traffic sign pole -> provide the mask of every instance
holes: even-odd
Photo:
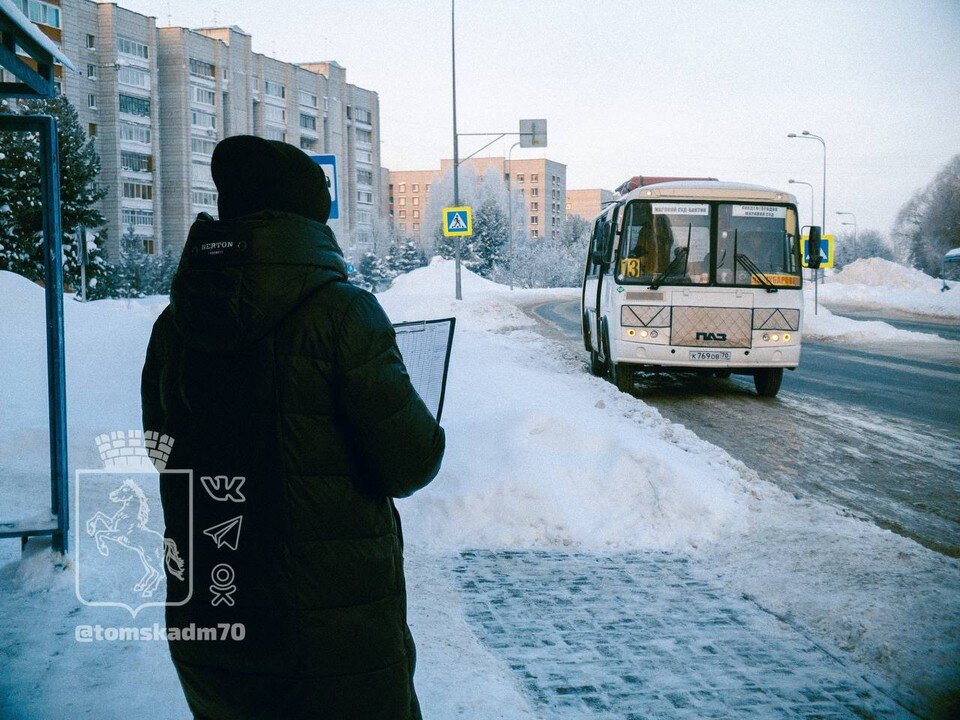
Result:
[[[452,71],[452,109],[453,131],[453,161],[454,183],[454,206],[460,206],[459,191],[459,155],[457,125],[456,80],[455,41],[455,0],[451,0],[451,49]],[[457,235],[455,257],[455,296],[456,300],[462,300],[461,271],[461,260],[462,240]]]

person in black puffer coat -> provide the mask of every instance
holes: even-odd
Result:
[[[374,296],[350,284],[340,248],[326,222],[331,202],[322,170],[296,147],[249,136],[234,136],[219,143],[212,158],[212,173],[219,192],[219,222],[201,214],[191,229],[171,290],[171,301],[154,325],[142,377],[143,427],[174,439],[166,469],[192,469],[192,483],[182,474],[163,474],[160,487],[167,534],[192,568],[193,591],[168,567],[167,628],[208,627],[241,622],[243,639],[204,640],[170,639],[170,651],[191,711],[199,718],[233,720],[268,718],[339,718],[409,720],[422,717],[413,685],[415,649],[407,624],[400,519],[391,498],[408,496],[436,477],[445,447],[444,433],[410,383],[389,321]],[[243,517],[225,542],[202,530]]]

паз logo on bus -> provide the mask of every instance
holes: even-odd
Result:
[[[717,341],[724,342],[728,339],[726,333],[700,332],[696,332],[696,340],[713,341]]]

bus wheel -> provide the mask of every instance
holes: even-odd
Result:
[[[628,363],[616,363],[613,367],[613,380],[618,389],[623,392],[630,393],[634,390],[635,382],[635,366]]]
[[[593,376],[603,377],[606,373],[606,367],[604,362],[600,358],[599,354],[596,350],[590,349],[590,371]]]
[[[757,393],[762,397],[776,397],[781,386],[783,375],[783,368],[767,368],[755,371],[754,376],[754,381]]]

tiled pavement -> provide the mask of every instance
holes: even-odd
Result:
[[[468,620],[483,643],[508,664],[543,718],[693,719],[724,718],[791,718],[835,720],[851,718],[910,718],[915,717],[858,675],[856,667],[841,660],[746,599],[724,595],[684,556],[659,552],[628,553],[602,556],[550,551],[463,551],[452,568],[463,596]]]

